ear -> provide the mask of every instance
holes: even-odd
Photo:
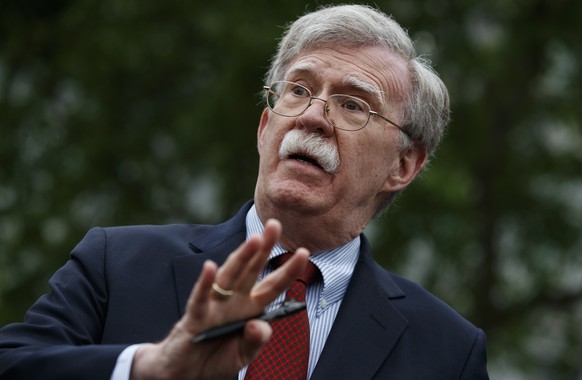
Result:
[[[268,108],[265,108],[262,113],[261,116],[257,132],[257,148],[260,155],[261,151],[262,143],[265,129],[268,122],[268,118],[269,112]]]
[[[414,147],[400,152],[399,161],[395,163],[382,189],[385,192],[394,192],[402,190],[408,186],[413,181],[423,168],[427,161],[427,154],[425,150],[419,147]]]

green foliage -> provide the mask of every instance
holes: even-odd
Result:
[[[27,307],[45,290],[48,277],[65,262],[69,252],[90,226],[183,222],[217,222],[231,215],[253,192],[257,163],[255,133],[262,108],[259,95],[263,76],[284,25],[306,11],[334,1],[311,3],[230,0],[203,4],[174,0],[162,2],[67,0],[0,1],[0,324],[20,320]],[[581,66],[582,2],[563,0],[472,1],[468,0],[385,0],[376,4],[408,28],[420,51],[430,57],[450,90],[454,120],[429,169],[383,217],[368,227],[378,260],[386,267],[417,280],[488,332],[492,378],[571,379],[581,376],[582,337],[582,239],[582,201]]]

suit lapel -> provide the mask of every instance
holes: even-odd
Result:
[[[358,263],[327,341],[311,378],[316,379],[368,379],[372,378],[394,347],[401,335],[408,326],[408,322],[396,309],[391,303],[390,299],[401,298],[406,296],[387,274],[382,271],[372,259],[369,246],[364,237]]]
[[[390,277],[381,270],[373,260],[367,240],[363,237],[360,256],[338,314],[317,365],[311,378],[316,379],[349,378],[370,379],[385,360],[408,325],[407,321],[391,303],[391,299],[404,297],[403,293]],[[187,301],[204,262],[209,259],[221,265],[226,259],[246,238],[245,217],[252,203],[248,202],[231,220],[216,226],[194,226],[190,243],[193,254],[175,257],[173,264],[178,303],[180,314],[184,313]]]
[[[247,213],[253,202],[247,202],[237,214],[233,218],[222,224],[211,226],[198,225],[193,228],[189,244],[193,254],[175,257],[173,261],[173,266],[178,303],[180,311],[180,315],[184,314],[187,301],[204,263],[207,260],[211,260],[221,266],[229,255],[246,239],[246,232],[245,221]]]
[[[230,253],[236,249],[246,238],[246,233],[243,222],[243,231],[235,234],[226,240],[222,240],[219,246],[209,250],[175,258],[173,264],[178,302],[178,306],[180,310],[180,315],[184,315],[187,301],[196,280],[202,268],[203,263],[208,259],[216,262],[219,266],[222,265]],[[191,248],[195,251],[198,246],[191,243]],[[231,379],[232,380],[238,380],[238,374]],[[216,237],[219,239],[224,239],[224,236]]]

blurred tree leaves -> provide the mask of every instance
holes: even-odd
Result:
[[[229,0],[204,4],[174,0],[161,3],[130,1],[2,0],[0,12],[0,324],[21,319],[25,310],[46,288],[46,280],[66,259],[69,251],[93,225],[187,222],[208,223],[224,220],[252,195],[256,173],[255,129],[262,109],[259,96],[263,76],[284,24],[328,1],[307,3]],[[450,130],[429,169],[383,217],[368,227],[378,260],[391,270],[414,278],[487,331],[493,379],[572,379],[582,377],[582,302],[582,205],[581,66],[582,3],[571,0],[531,0],[478,2],[467,0],[385,0],[376,4],[407,27],[420,52],[430,57],[450,89],[453,114]]]

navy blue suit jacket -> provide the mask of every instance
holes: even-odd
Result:
[[[0,332],[0,379],[108,379],[122,350],[130,344],[162,340],[184,312],[186,301],[205,260],[210,259],[220,264],[245,240],[245,218],[250,202],[232,219],[216,226],[204,225],[141,226],[92,229],[71,253],[70,260],[50,279],[51,292],[41,297],[26,314],[24,322],[5,326]],[[484,333],[465,320],[449,307],[414,283],[384,270],[373,260],[368,242],[363,238],[359,260],[338,314],[315,370],[311,379],[363,379],[418,380],[459,379],[474,380],[487,379]]]

